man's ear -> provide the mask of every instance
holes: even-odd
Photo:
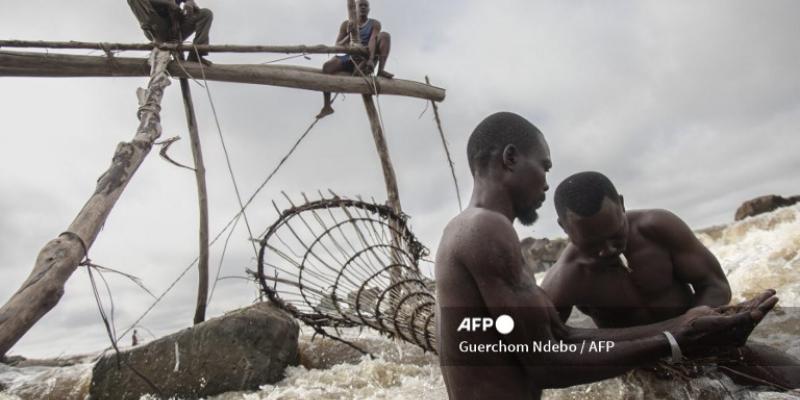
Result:
[[[623,195],[619,195],[619,203],[621,208],[623,212],[625,212],[624,197]]]
[[[519,154],[519,150],[517,148],[514,144],[509,144],[504,147],[502,155],[502,160],[504,168],[509,170],[513,170],[515,166],[518,161]]]
[[[566,232],[565,224],[564,223],[560,217],[557,220],[558,225]]]

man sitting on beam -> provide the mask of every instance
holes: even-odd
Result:
[[[138,20],[147,38],[156,42],[183,41],[194,33],[195,35],[193,42],[196,45],[209,45],[209,34],[214,14],[208,9],[200,8],[194,0],[128,0],[129,5]],[[206,65],[211,65],[210,61],[204,58],[207,52],[192,50],[187,58],[188,62],[200,62]]]
[[[368,0],[359,0],[357,4],[359,20],[358,31],[359,40],[362,45],[367,47],[369,54],[367,58],[355,57],[348,55],[335,56],[325,63],[322,68],[324,74],[334,74],[344,71],[352,73],[359,72],[366,75],[371,74],[375,68],[376,60],[378,65],[377,76],[390,79],[395,75],[386,71],[385,67],[390,50],[391,38],[388,32],[382,31],[381,23],[377,20],[369,18],[370,5]],[[345,45],[349,44],[350,21],[343,21],[336,40],[336,45]],[[324,92],[324,105],[317,117],[321,118],[331,114],[335,111],[331,105],[331,92]]]

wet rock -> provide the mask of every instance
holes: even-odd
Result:
[[[12,366],[16,366],[19,362],[23,362],[27,360],[25,357],[16,355],[14,356],[7,356],[0,358],[0,363],[6,364]]]
[[[546,239],[548,238],[538,239],[529,237],[522,240],[520,244],[523,257],[527,266],[535,273],[543,272],[550,268],[556,261],[568,243],[568,239]]]
[[[101,358],[94,367],[90,392],[92,399],[139,399],[141,395],[158,392],[136,373],[136,370],[154,384],[164,397],[198,398],[230,391],[253,390],[264,384],[274,383],[282,379],[285,366],[298,364],[298,324],[290,315],[266,303],[260,303],[205,322],[163,338],[136,347],[121,353],[121,368],[117,367],[117,360],[114,354],[110,353]]]
[[[736,210],[735,217],[735,221],[739,221],[746,218],[773,211],[778,208],[794,205],[800,201],[800,196],[794,196],[786,198],[776,195],[766,195],[749,200],[745,202]]]
[[[434,354],[427,352],[412,344],[369,334],[357,335],[358,329],[348,328],[342,331],[346,340],[375,357],[388,362],[394,362],[406,364],[424,365],[432,362],[438,364],[438,359]],[[356,365],[370,358],[366,355],[344,343],[320,336],[306,336],[301,338],[299,342],[300,364],[307,369],[326,369],[343,364]]]

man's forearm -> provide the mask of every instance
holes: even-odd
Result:
[[[537,377],[537,386],[544,388],[564,387],[607,379],[621,374],[634,368],[651,363],[670,354],[670,348],[669,343],[664,335],[657,335],[641,339],[615,342],[615,346],[608,351],[575,353],[549,353],[541,359],[546,365],[536,366],[530,369],[542,369],[539,373],[533,372]]]
[[[567,336],[564,341],[575,342],[580,342],[584,340],[618,340],[623,341],[640,339],[657,335],[676,326],[680,317],[674,318],[651,324],[622,328],[611,328],[591,329],[575,328],[567,326]]]
[[[724,286],[712,285],[701,287],[693,285],[695,292],[693,306],[700,306],[705,305],[713,308],[726,305],[730,302],[731,296],[731,292],[729,288]]]

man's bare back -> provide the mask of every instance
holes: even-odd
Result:
[[[457,347],[446,345],[462,317],[492,318],[493,316],[483,298],[476,279],[464,263],[463,258],[479,258],[484,256],[477,254],[486,244],[489,237],[491,243],[502,246],[496,250],[507,259],[510,269],[502,273],[508,277],[509,283],[516,282],[518,287],[510,290],[540,291],[533,279],[515,258],[522,255],[505,245],[515,243],[516,232],[508,219],[500,214],[486,209],[470,207],[453,219],[446,227],[436,257],[436,274],[437,290],[439,354],[442,361],[442,370],[451,399],[474,398],[491,398],[501,393],[504,398],[518,399],[537,398],[542,392],[526,375],[518,361],[511,355],[491,354],[483,362],[494,366],[488,369],[461,353]],[[540,302],[538,309],[547,310],[546,296],[536,295],[536,300]],[[502,338],[500,334],[492,332],[498,341]]]
[[[488,117],[476,127],[469,140],[467,152],[475,183],[469,207],[453,219],[444,230],[436,258],[438,353],[450,399],[538,399],[543,388],[567,386],[609,378],[635,367],[667,356],[673,347],[668,339],[673,337],[686,352],[709,340],[728,345],[741,344],[752,328],[778,300],[768,291],[733,316],[704,313],[682,316],[661,333],[631,340],[626,337],[626,330],[582,330],[565,327],[549,298],[524,268],[517,235],[512,224],[517,219],[527,226],[537,219],[536,210],[542,205],[548,188],[545,176],[551,165],[549,148],[542,134],[524,118],[510,113],[497,113]],[[508,347],[529,343],[577,345],[589,341],[614,341],[613,350],[603,352],[551,351],[471,351],[468,345]],[[499,325],[496,330],[461,329],[471,321],[499,321],[501,317],[512,319],[512,329],[501,332]]]

